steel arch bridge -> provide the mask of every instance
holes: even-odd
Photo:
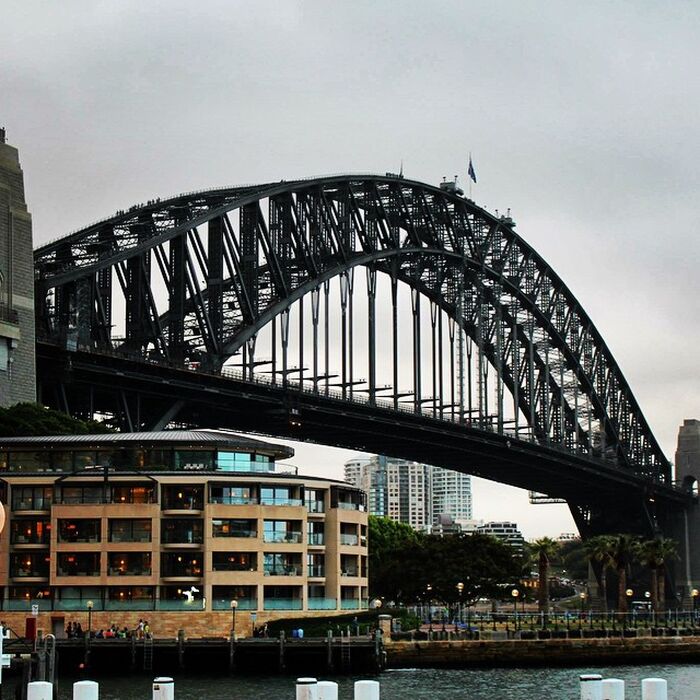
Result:
[[[405,457],[465,471],[566,499],[582,531],[601,531],[621,524],[642,531],[658,531],[688,497],[673,487],[671,469],[610,350],[576,298],[541,256],[516,233],[512,219],[482,210],[448,182],[438,187],[389,174],[336,176],[195,192],[136,206],[35,250],[38,350],[42,401],[77,414],[112,413],[130,428],[157,427],[172,421],[253,430]]]

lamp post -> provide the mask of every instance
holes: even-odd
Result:
[[[514,611],[514,625],[517,630],[519,627],[518,623],[517,608],[517,604],[520,593],[518,589],[515,588],[511,590],[511,595],[513,599]]]
[[[461,624],[462,621],[462,596],[464,588],[464,583],[459,581],[456,585],[459,597],[458,610],[458,619]]]
[[[92,600],[87,600],[88,620],[88,633],[87,638],[90,639],[92,635],[91,636],[92,624],[92,612],[94,604]]]
[[[587,592],[583,591],[579,593],[580,605],[579,628],[580,631],[582,626],[582,621],[584,617],[584,606],[586,598],[586,593]]]
[[[697,606],[698,596],[700,595],[700,591],[694,587],[691,592],[693,603],[693,624],[695,625],[697,618]]]
[[[431,603],[432,595],[432,584],[427,584],[426,588],[426,592],[428,604],[429,631],[432,634],[432,607]]]
[[[629,588],[625,590],[625,594],[627,603],[627,608],[625,618],[625,623],[629,624],[630,608],[630,602],[633,595],[633,589]]]
[[[646,603],[645,610],[645,619],[647,620],[651,620],[649,601],[651,597],[651,595],[650,591],[645,591],[644,595],[647,605]]]
[[[238,606],[238,602],[235,598],[230,601],[230,606],[232,614],[232,622],[231,635],[232,639],[236,640],[236,634],[235,630],[236,622],[235,624],[236,615],[236,611]]]

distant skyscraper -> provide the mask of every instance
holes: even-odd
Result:
[[[459,531],[471,518],[471,485],[470,476],[415,462],[382,456],[356,457],[345,463],[345,477],[348,482],[365,491],[368,496],[368,509],[371,514],[386,517],[408,524],[416,530],[445,532]]]
[[[5,143],[5,130],[0,128],[0,406],[9,406],[19,402],[36,402],[35,360],[34,283],[32,232],[31,217],[25,204],[23,178],[17,149]]]

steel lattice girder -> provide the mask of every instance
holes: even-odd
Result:
[[[554,430],[567,446],[590,440],[561,381],[565,371],[575,377],[576,391],[587,398],[603,428],[606,450],[613,453],[621,466],[668,484],[672,472],[621,371],[595,327],[565,284],[514,230],[510,220],[495,217],[467,200],[423,183],[383,176],[341,176],[195,193],[136,207],[36,250],[35,255],[39,323],[43,335],[59,335],[71,324],[83,329],[79,337],[101,347],[133,352],[151,347],[151,355],[170,361],[180,361],[187,349],[202,348],[216,368],[294,302],[359,265],[384,272],[418,290],[455,320],[498,372],[499,377],[512,393],[537,434],[548,435]],[[109,298],[109,281],[114,270],[127,300],[127,336],[116,349],[108,334],[113,307]],[[151,283],[152,258],[157,262],[170,293],[168,312],[158,315]],[[208,225],[208,248],[205,252],[198,229]],[[550,349],[562,359],[557,368],[550,362]],[[202,274],[207,281],[204,289],[197,282]],[[53,308],[46,301],[53,290]]]

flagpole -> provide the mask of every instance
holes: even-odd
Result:
[[[467,176],[467,177],[469,184],[469,199],[472,200],[472,179],[468,171]],[[471,164],[472,155],[470,151],[469,154],[469,163]]]

